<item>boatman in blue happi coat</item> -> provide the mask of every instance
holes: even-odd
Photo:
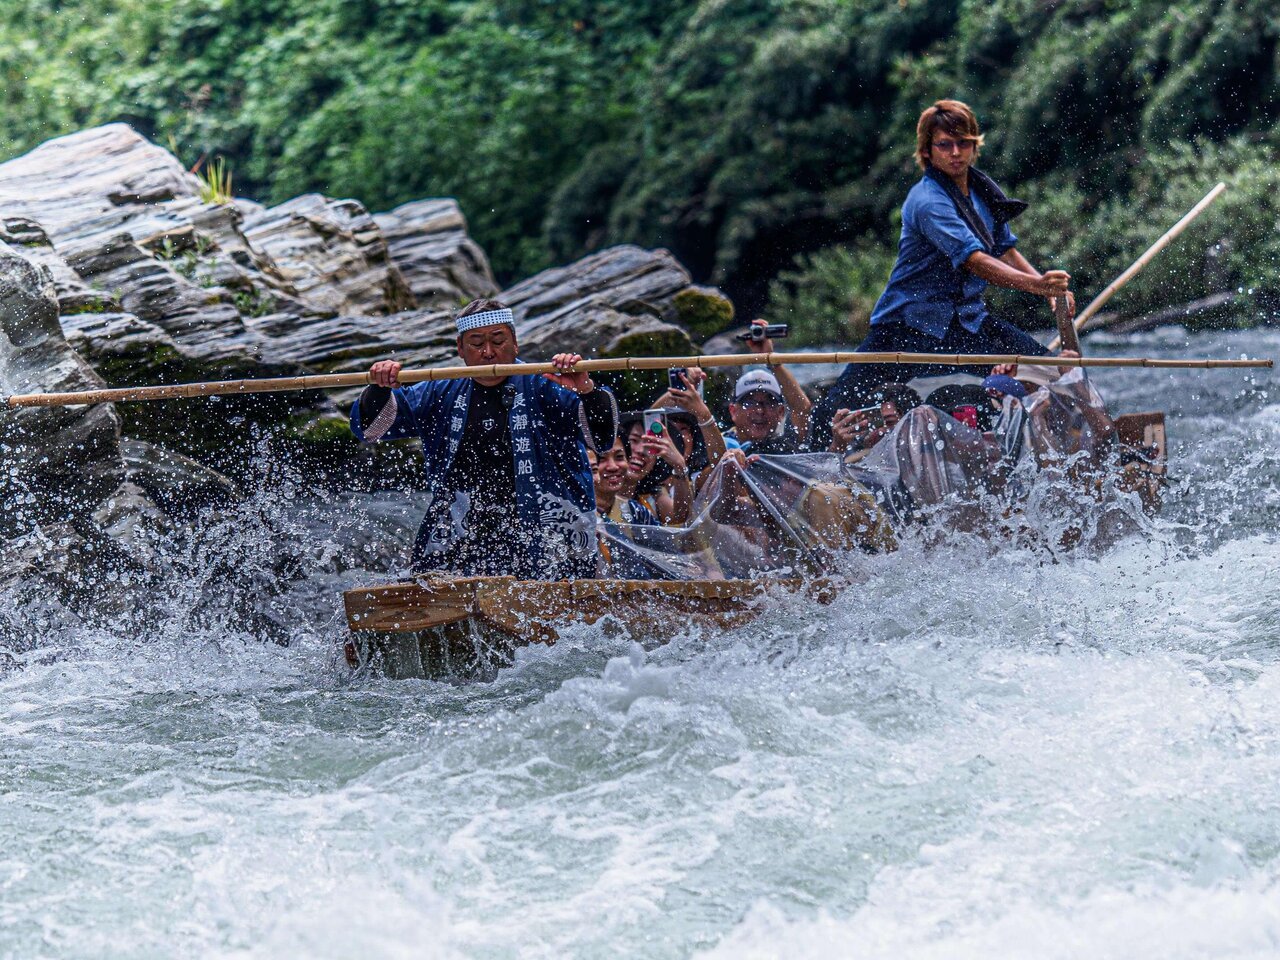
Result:
[[[511,575],[521,579],[559,580],[594,576],[596,563],[595,496],[586,450],[610,450],[617,434],[618,408],[608,388],[597,388],[587,372],[569,372],[581,356],[561,353],[553,358],[558,374],[432,381],[401,387],[397,380],[402,364],[387,359],[371,365],[371,383],[351,408],[351,429],[362,442],[419,437],[423,443],[427,508],[413,549],[414,572],[445,571],[467,575]],[[497,300],[480,299],[466,306],[456,317],[459,356],[467,366],[516,363],[518,349],[512,311]]]
[[[1045,347],[1015,326],[989,315],[981,295],[989,283],[1050,299],[1065,296],[1074,314],[1069,274],[1057,269],[1041,274],[1018,251],[1009,222],[1028,206],[1005,196],[993,180],[973,166],[983,140],[974,111],[957,100],[940,100],[923,112],[917,126],[916,158],[924,177],[910,190],[902,210],[902,229],[897,260],[884,291],[871,314],[870,331],[856,352],[894,352],[1045,355]],[[826,450],[832,439],[832,420],[874,403],[881,386],[922,376],[957,372],[957,368],[938,365],[850,364],[814,411],[810,431],[811,450]]]

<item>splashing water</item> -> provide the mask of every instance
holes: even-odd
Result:
[[[5,589],[0,636],[0,957],[563,957],[889,957],[1272,957],[1280,944],[1280,563],[1280,397],[1273,373],[1112,371],[1096,377],[1113,410],[1168,409],[1173,482],[1155,529],[1101,553],[1057,558],[960,539],[853,561],[864,585],[823,608],[786,600],[750,626],[720,634],[690,632],[649,651],[600,627],[570,629],[556,647],[527,649],[491,683],[467,686],[350,676],[340,659],[339,591],[391,568],[417,522],[414,508],[391,497],[283,497],[278,487],[164,553],[172,578],[114,619],[90,625],[22,581]],[[1177,334],[1109,341],[1107,353],[1220,355],[1280,353],[1280,333]]]

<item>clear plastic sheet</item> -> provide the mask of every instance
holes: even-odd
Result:
[[[1007,397],[993,432],[981,432],[926,404],[911,410],[873,450],[847,460],[833,453],[751,457],[744,465],[728,458],[713,470],[694,502],[693,519],[687,527],[656,527],[609,523],[601,524],[602,576],[653,579],[723,579],[831,570],[835,554],[850,550],[882,551],[895,548],[895,529],[923,520],[940,529],[1039,535],[1062,544],[1079,540],[1086,522],[1079,519],[1081,499],[1100,502],[1111,492],[1101,478],[1115,440],[1114,426],[1100,396],[1079,368],[1019,401]]]
[[[691,521],[686,527],[662,527],[608,522],[600,524],[603,576],[625,578],[709,580],[798,575],[829,570],[833,552],[849,550],[886,550],[895,546],[887,516],[874,492],[849,476],[840,458],[833,454],[806,454],[789,456],[758,456],[742,464],[728,457],[713,470],[696,497]]]

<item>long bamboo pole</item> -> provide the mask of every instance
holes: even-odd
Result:
[[[1226,190],[1226,183],[1220,182],[1186,214],[1157,240],[1132,264],[1103,290],[1074,320],[1074,327],[1077,332],[1084,330],[1089,322],[1113,295],[1139,272]],[[1057,349],[1061,342],[1060,336],[1049,343],[1049,350]]]
[[[1000,364],[1069,367],[1138,367],[1175,369],[1252,368],[1273,368],[1272,359],[1164,359],[1109,357],[1068,358],[993,354],[969,355],[961,354],[829,352],[825,353],[783,353],[601,359],[580,361],[573,370],[589,372],[651,370],[699,366],[704,368],[753,365],[856,364],[927,364],[949,366],[992,366]],[[125,401],[139,401],[357,387],[371,383],[367,372],[102,389],[75,392],[14,395],[4,399],[9,407],[81,405]],[[398,382],[405,385],[426,381],[471,378],[498,378],[519,375],[537,375],[558,372],[551,362],[411,369],[401,369]]]

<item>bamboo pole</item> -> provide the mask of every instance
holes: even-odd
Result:
[[[949,366],[993,366],[1001,364],[1065,367],[1140,367],[1178,369],[1273,368],[1271,359],[1164,359],[1109,357],[1067,358],[1045,356],[940,354],[893,352],[832,352],[824,353],[783,353],[601,359],[580,361],[573,369],[578,372],[653,370],[699,366],[704,368],[753,365],[856,364],[925,364]],[[367,372],[102,389],[75,392],[24,394],[4,398],[10,408],[93,404],[107,402],[138,401],[359,387],[371,383]],[[411,369],[401,369],[398,381],[403,385],[446,379],[488,378],[555,373],[558,369],[550,362]]]
[[[1226,190],[1226,183],[1220,182],[1197,203],[1197,204],[1154,243],[1131,265],[1105,288],[1074,320],[1074,329],[1078,332],[1084,330],[1089,322],[1113,295],[1139,272]],[[1057,349],[1062,341],[1060,336],[1049,343],[1049,350]]]

